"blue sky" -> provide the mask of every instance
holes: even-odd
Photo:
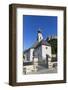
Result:
[[[42,16],[28,15],[23,15],[23,26],[24,36],[23,34],[24,40],[23,42],[24,46],[24,50],[27,49],[32,46],[32,45],[37,39],[37,32],[40,27],[41,30],[44,38],[45,40],[48,36],[52,36],[57,35],[57,16]]]

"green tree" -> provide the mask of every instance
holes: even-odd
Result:
[[[57,54],[57,39],[52,39],[48,40],[48,42],[51,46],[52,50],[52,54]]]

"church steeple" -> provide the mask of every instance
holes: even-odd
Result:
[[[39,43],[43,38],[43,36],[40,28],[38,31],[37,39]]]

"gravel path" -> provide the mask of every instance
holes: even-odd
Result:
[[[31,72],[27,74],[44,74],[53,73],[57,73],[57,67],[49,69],[46,68],[42,66],[40,66],[39,65],[38,70],[37,72]]]

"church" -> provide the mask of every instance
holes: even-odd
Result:
[[[47,42],[48,41],[43,38],[42,32],[39,29],[37,33],[37,39],[36,39],[36,42],[32,45],[32,47],[29,48],[23,52],[23,59],[24,60],[23,63],[26,63],[26,65],[28,65],[27,63],[31,63],[31,64],[36,63],[37,65],[43,65],[43,66],[46,66],[47,68],[51,68],[50,64],[49,63],[51,62],[51,45]],[[32,62],[34,62],[32,63]],[[24,64],[25,65],[25,64]]]

